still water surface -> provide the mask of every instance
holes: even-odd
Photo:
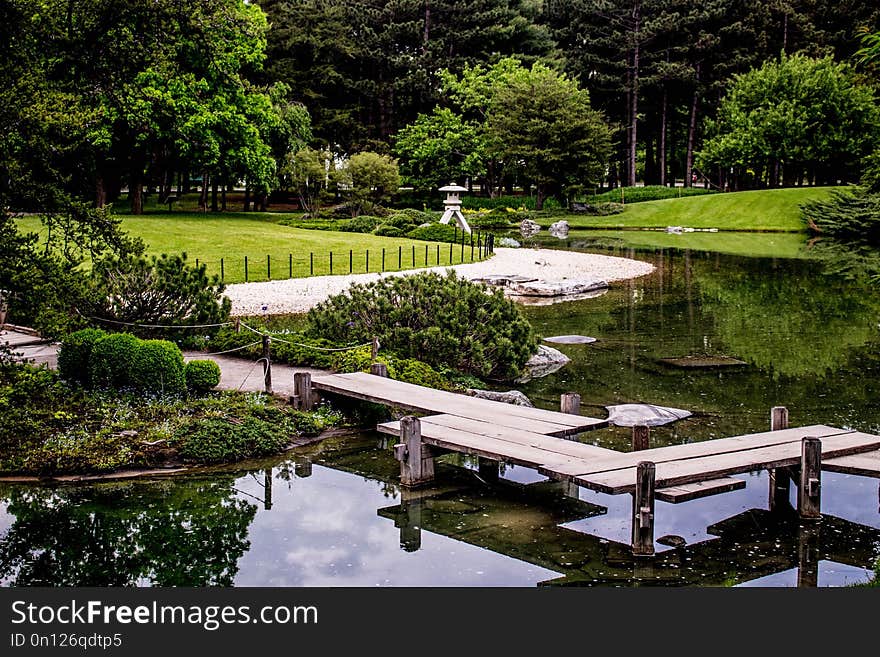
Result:
[[[838,586],[866,581],[880,550],[877,480],[823,472],[823,520],[817,528],[801,528],[791,515],[767,513],[767,473],[749,473],[745,490],[678,505],[657,502],[657,538],[669,533],[686,539],[683,549],[657,545],[658,557],[647,563],[634,562],[628,551],[630,496],[608,496],[551,483],[525,469],[508,467],[498,484],[482,482],[467,459],[453,457],[439,469],[436,489],[412,495],[397,487],[397,463],[377,433],[340,437],[272,459],[195,475],[150,481],[68,486],[0,486],[0,581],[3,585],[370,586],[693,585]],[[521,387],[537,405],[555,409],[561,392],[576,391],[583,395],[584,413],[604,417],[606,404],[646,402],[691,410],[693,417],[652,431],[653,445],[682,443],[766,429],[771,405],[788,405],[793,426],[820,423],[877,433],[880,429],[880,294],[868,284],[826,273],[827,266],[810,259],[745,258],[716,252],[639,247],[575,232],[551,246],[630,255],[656,264],[653,275],[614,286],[599,298],[526,309],[540,335],[581,334],[599,338],[594,344],[559,346],[573,361],[561,371]],[[679,368],[663,361],[684,356],[726,356],[745,364],[716,368]],[[628,428],[584,434],[580,439],[620,450],[628,449]]]

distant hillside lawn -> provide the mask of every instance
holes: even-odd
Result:
[[[622,214],[598,217],[581,215],[570,215],[565,217],[572,227],[590,228],[607,227],[658,227],[677,226],[699,228],[716,228],[721,230],[778,231],[794,232],[803,231],[806,227],[801,217],[799,206],[809,200],[819,200],[827,198],[833,188],[800,187],[793,188],[722,193],[645,202],[628,205]]]
[[[333,274],[349,273],[349,251],[352,251],[352,271],[359,274],[366,271],[366,251],[369,250],[369,272],[379,272],[382,267],[382,250],[385,249],[385,271],[398,270],[398,255],[402,256],[401,269],[413,268],[413,246],[415,246],[415,267],[425,267],[426,245],[429,266],[437,266],[438,246],[441,266],[450,264],[450,248],[448,244],[377,236],[370,234],[310,230],[278,225],[278,220],[291,215],[254,213],[225,213],[220,215],[204,214],[168,214],[122,215],[124,229],[130,234],[144,239],[149,254],[186,252],[191,262],[199,261],[208,265],[208,273],[220,274],[220,259],[224,259],[224,279],[226,283],[244,282],[244,256],[248,255],[248,281],[263,281],[267,279],[267,254],[270,258],[272,279],[288,278],[292,253],[294,277],[308,276],[310,272],[310,253],[314,254],[314,275],[330,274],[329,252],[333,251]],[[36,216],[19,219],[20,230],[26,232],[46,233]],[[452,250],[452,265],[461,262],[461,247],[456,245]],[[464,251],[464,262],[470,262],[471,252],[468,244]]]

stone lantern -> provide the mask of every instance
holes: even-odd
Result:
[[[439,192],[446,192],[447,196],[444,202],[444,213],[440,220],[441,224],[448,224],[451,219],[454,219],[463,232],[470,234],[472,232],[461,210],[460,192],[467,192],[467,188],[450,183],[449,185],[439,188]]]

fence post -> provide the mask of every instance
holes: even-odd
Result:
[[[271,255],[267,254],[267,280],[271,280],[271,263],[270,256]]]
[[[292,274],[293,268],[293,264],[292,253],[290,253],[289,256],[289,278],[293,278],[293,272]]]
[[[398,269],[399,271],[402,267],[402,245],[399,245],[398,254]]]
[[[353,250],[350,250],[349,255],[349,263],[350,269],[349,273],[351,274],[353,271]]]
[[[333,270],[333,255],[332,251],[330,251],[329,256],[329,272],[332,276]]]
[[[790,484],[795,471],[791,468],[776,468],[769,470],[769,507],[771,511],[790,508]],[[788,429],[789,425],[788,408],[781,406],[771,408],[770,431],[776,431]]]
[[[425,267],[428,267],[429,253],[429,246],[426,242],[425,249]]]
[[[197,270],[199,267],[199,258],[196,258],[195,261],[195,265]]]
[[[472,263],[474,260],[474,237],[472,233],[470,236],[470,257]]]
[[[240,333],[241,331],[241,322],[240,318],[236,317],[234,323],[234,329],[235,333]]]
[[[244,268],[245,282],[248,282],[248,258],[245,254],[244,259]]]
[[[382,258],[381,271],[384,272],[385,270],[385,249],[383,246],[382,251]]]
[[[437,265],[439,268],[440,264],[440,246],[439,242],[436,246]]]
[[[310,276],[314,276],[314,256],[313,252],[310,252]]]
[[[452,265],[453,263],[453,242],[450,242],[449,247],[449,264]]]
[[[225,280],[225,275],[224,258],[221,257],[220,263],[221,267],[221,282]]]
[[[379,342],[378,337],[374,336],[371,342],[371,360],[374,361],[376,360],[380,346]]]
[[[293,400],[295,409],[309,411],[313,410],[313,398],[311,376],[310,372],[296,372],[294,375],[294,396]]]
[[[264,334],[262,337],[262,356],[264,360],[264,390],[266,394],[272,394],[271,364],[270,349],[270,337]]]
[[[412,267],[416,267],[416,254],[415,245],[412,245]]]
[[[388,377],[387,367],[385,363],[373,362],[370,367],[370,374],[386,378]]]
[[[580,415],[581,396],[577,393],[563,393],[560,398],[560,409],[562,413],[577,415]]]

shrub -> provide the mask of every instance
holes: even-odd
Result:
[[[201,393],[206,392],[214,388],[219,384],[221,376],[221,371],[219,366],[214,361],[206,360],[193,360],[186,363],[184,370],[184,375],[187,389],[197,393]]]
[[[374,234],[379,236],[394,237],[401,237],[405,235],[404,229],[392,225],[384,224],[375,229]]]
[[[382,220],[378,217],[367,215],[363,215],[352,219],[344,220],[336,222],[335,229],[342,232],[370,233],[378,227]]]
[[[183,394],[186,388],[184,373],[184,362],[182,352],[177,345],[165,340],[145,340],[139,345],[134,358],[131,374],[131,381],[134,386],[144,391],[175,395]]]
[[[469,282],[451,271],[445,276],[434,273],[424,273],[401,277],[391,277],[365,285],[353,284],[346,292],[332,297],[309,312],[310,333],[342,344],[365,343],[375,335],[386,349],[404,358],[416,358],[436,367],[451,367],[471,374],[504,379],[515,378],[531,355],[537,350],[537,342],[530,326],[517,307],[498,290],[489,292],[485,286]]]
[[[254,417],[249,417],[243,420],[232,421],[218,418],[211,418],[192,421],[182,427],[174,434],[178,442],[178,451],[183,461],[201,463],[218,463],[234,461],[252,457],[267,456],[278,453],[288,442],[288,433],[285,427]]]
[[[461,230],[456,233],[456,229],[451,224],[441,224],[437,223],[426,226],[419,226],[407,232],[406,236],[412,239],[422,240],[427,241],[444,242],[448,243],[453,241],[457,235],[460,240],[461,234]]]
[[[116,333],[102,337],[95,341],[89,358],[88,377],[89,384],[94,387],[105,388],[119,388],[131,385],[132,381],[131,375],[136,356],[142,341],[133,335],[126,333]]]
[[[845,240],[853,240],[873,245],[880,244],[880,193],[871,193],[862,188],[853,191],[842,192],[834,189],[827,201],[809,201],[801,206],[801,213],[812,232]]]
[[[58,369],[62,378],[68,381],[75,381],[84,385],[88,384],[89,361],[95,341],[108,335],[104,330],[90,328],[74,332],[63,339],[58,356]]]
[[[413,208],[407,208],[395,212],[389,216],[386,222],[403,227],[407,225],[418,225],[435,222],[440,218],[434,213],[417,210]]]
[[[428,364],[416,359],[402,359],[394,361],[393,370],[389,370],[389,374],[393,371],[392,378],[409,383],[442,390],[451,390],[452,387],[447,379]]]
[[[498,239],[497,246],[501,247],[510,248],[521,248],[521,243],[513,238],[507,237],[502,237]]]
[[[510,215],[514,214],[518,215],[523,213],[508,213],[504,210],[500,211],[493,211],[489,213],[485,213],[469,214],[466,218],[471,227],[484,229],[495,228],[509,228],[511,221]]]

